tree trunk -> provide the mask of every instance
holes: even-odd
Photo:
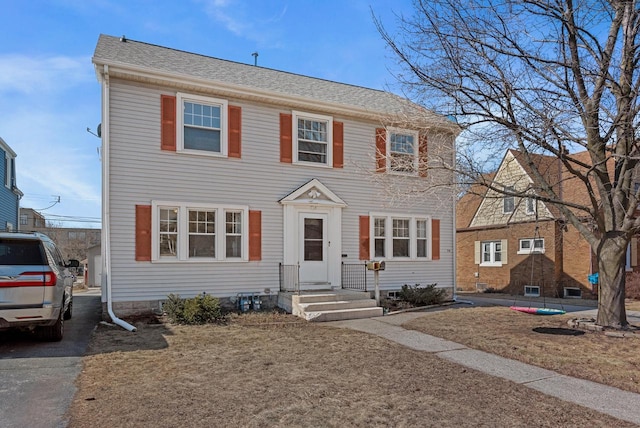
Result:
[[[626,258],[627,243],[625,238],[621,236],[615,237],[604,237],[601,242],[599,247],[596,252],[598,260],[599,275],[598,282],[599,292],[596,324],[604,327],[608,327],[618,329],[623,329],[628,327],[625,308]]]

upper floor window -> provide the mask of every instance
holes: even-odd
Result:
[[[178,114],[178,149],[197,153],[227,156],[227,121],[226,114],[228,105],[226,100],[217,99],[193,95],[182,94],[178,93],[177,101],[181,114]]]
[[[514,211],[515,205],[515,198],[513,195],[505,194],[503,197],[503,213],[511,213]],[[512,186],[505,186],[504,191],[507,193],[513,193],[514,191],[514,187]]]
[[[9,153],[5,153],[4,160],[4,169],[5,173],[4,182],[6,187],[11,189],[11,188],[15,187],[15,161],[13,157]]]
[[[21,214],[20,217],[20,225],[28,225],[28,215],[26,214]]]
[[[418,134],[414,132],[390,130],[388,133],[388,141],[389,147],[388,151],[389,157],[389,169],[393,172],[414,174],[418,169],[418,149],[417,144],[418,138]]]
[[[305,113],[293,112],[294,119],[293,122],[294,129],[293,131],[294,139],[293,143],[294,161],[320,165],[332,166],[332,137],[333,121],[332,117]]]
[[[526,213],[529,215],[535,214],[537,210],[537,202],[535,198],[531,197],[527,197],[526,200]]]

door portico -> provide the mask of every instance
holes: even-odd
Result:
[[[313,179],[279,201],[283,205],[284,213],[284,252],[283,257],[285,265],[299,265],[300,285],[301,289],[311,289],[336,288],[340,286],[341,264],[342,220],[342,208],[347,206],[344,202],[317,179]]]

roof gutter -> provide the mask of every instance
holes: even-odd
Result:
[[[108,65],[104,65],[101,76],[102,90],[102,178],[102,204],[103,208],[102,217],[102,231],[103,277],[102,281],[106,291],[107,305],[108,314],[113,322],[127,330],[132,332],[136,332],[136,327],[117,317],[113,312],[112,299],[111,274],[110,233],[110,219],[109,190],[109,163],[110,159],[109,152],[109,83]]]

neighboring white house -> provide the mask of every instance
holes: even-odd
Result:
[[[395,191],[412,191],[428,182],[451,182],[444,170],[424,170],[424,163],[454,162],[454,140],[460,130],[456,124],[390,93],[228,61],[116,37],[100,35],[93,61],[102,89],[103,226],[103,299],[110,298],[118,315],[155,309],[171,292],[187,298],[203,292],[222,298],[235,298],[239,293],[274,294],[294,283],[302,289],[341,288],[343,264],[362,264],[368,259],[386,260],[386,270],[379,275],[382,290],[397,290],[404,284],[434,284],[453,289],[455,278],[455,195],[452,187],[442,186],[405,204],[396,203]],[[288,266],[300,274],[291,282]]]

